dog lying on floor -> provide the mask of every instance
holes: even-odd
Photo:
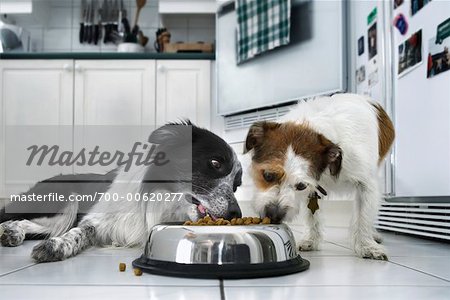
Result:
[[[194,221],[208,214],[214,218],[226,218],[241,217],[241,211],[233,194],[241,183],[242,169],[235,153],[228,144],[210,131],[197,127],[187,122],[168,124],[154,131],[149,138],[149,142],[157,146],[158,151],[171,154],[167,157],[173,161],[167,168],[150,165],[135,166],[126,172],[123,167],[103,175],[92,174],[70,175],[61,175],[38,183],[25,194],[47,194],[51,192],[59,192],[67,196],[71,194],[87,194],[92,195],[97,192],[106,192],[112,195],[120,195],[117,202],[100,201],[89,207],[86,215],[77,218],[79,211],[74,205],[64,207],[59,214],[44,213],[36,214],[9,214],[4,207],[0,212],[0,221],[4,231],[1,238],[2,246],[19,246],[27,236],[43,236],[50,237],[35,246],[31,255],[38,262],[59,261],[78,254],[85,248],[95,245],[138,246],[146,241],[148,231],[154,224],[167,221],[184,221],[188,219]],[[125,194],[141,194],[152,193],[181,193],[181,198],[176,201],[165,202],[127,201]],[[54,184],[57,182],[75,182],[68,185]]]
[[[381,198],[381,194],[378,179],[378,169],[383,159],[387,154],[394,139],[394,130],[392,122],[381,106],[362,96],[350,94],[337,94],[333,96],[318,98],[300,103],[278,122],[257,122],[251,126],[246,139],[244,153],[252,151],[251,173],[256,187],[253,203],[256,211],[278,222],[291,220],[301,212],[306,231],[299,245],[300,250],[317,250],[322,237],[317,200],[327,195],[327,191],[334,194],[345,193],[356,193],[355,210],[351,227],[353,248],[359,257],[387,260],[384,248],[376,242],[379,237],[373,225]]]

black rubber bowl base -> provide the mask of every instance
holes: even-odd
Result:
[[[279,276],[291,274],[303,271],[308,269],[310,264],[308,260],[303,259],[299,256],[293,259],[287,261],[256,264],[238,264],[232,265],[228,264],[224,265],[208,264],[182,264],[173,262],[150,260],[142,256],[132,262],[134,268],[140,268],[143,272],[159,275],[191,278],[214,279],[233,279],[256,278]]]

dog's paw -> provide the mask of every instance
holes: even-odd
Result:
[[[0,225],[2,228],[3,233],[1,234],[0,241],[2,246],[7,247],[14,247],[18,246],[22,244],[25,238],[25,232],[21,227],[17,225],[17,223],[9,221],[4,223]]]
[[[360,257],[368,259],[383,260],[388,260],[388,258],[384,248],[374,242],[372,243],[374,244],[363,245],[356,248],[355,251]]]
[[[60,261],[65,259],[65,253],[64,248],[61,240],[60,242],[58,237],[54,237],[43,241],[34,247],[32,251],[31,256],[35,261],[40,262],[47,262]]]
[[[319,250],[319,242],[315,241],[311,239],[304,239],[306,240],[302,240],[297,244],[299,251],[310,251]]]

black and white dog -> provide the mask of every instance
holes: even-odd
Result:
[[[210,131],[197,127],[187,122],[168,124],[154,131],[149,138],[149,142],[157,146],[158,151],[170,154],[171,163],[168,170],[151,165],[134,166],[127,172],[121,167],[104,175],[90,174],[62,175],[40,182],[26,193],[47,194],[51,192],[57,192],[66,196],[73,194],[91,195],[104,192],[118,196],[116,201],[100,201],[93,204],[79,203],[66,204],[57,215],[39,211],[35,214],[10,214],[4,207],[0,212],[0,221],[3,232],[1,242],[3,246],[19,246],[25,238],[44,235],[48,238],[33,248],[31,256],[39,262],[59,261],[78,254],[85,248],[95,245],[111,245],[128,247],[142,245],[146,240],[148,231],[154,224],[167,221],[184,221],[189,219],[194,221],[208,213],[214,218],[224,217],[228,219],[241,216],[241,211],[233,194],[241,183],[242,169],[235,153],[227,143]],[[182,196],[177,201],[129,201],[125,195],[143,195],[147,193],[178,193]],[[80,205],[88,213],[80,216]],[[168,174],[171,180],[159,180]],[[183,130],[189,126],[189,131]],[[70,184],[56,184],[63,182]],[[190,137],[186,132],[192,133]]]

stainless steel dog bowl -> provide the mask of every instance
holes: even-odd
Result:
[[[296,249],[295,240],[289,227],[283,224],[279,225],[222,226],[195,226],[175,225],[166,223],[154,226],[151,231],[145,249],[144,254],[133,262],[133,266],[154,274],[195,278],[219,278],[230,279],[263,277],[289,274],[299,272],[309,268],[309,262],[301,258]]]

